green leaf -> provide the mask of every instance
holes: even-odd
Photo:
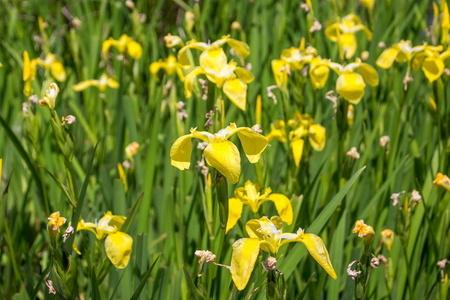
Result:
[[[97,300],[101,300],[101,298],[99,288],[97,282],[96,274],[95,273],[95,269],[94,265],[92,265],[91,270],[91,274],[90,278],[91,280],[91,295],[92,299]]]
[[[77,226],[81,216],[81,211],[84,203],[87,187],[89,183],[89,180],[95,156],[96,150],[99,144],[99,141],[94,148],[93,152],[92,153],[87,167],[86,176],[81,189],[75,211],[72,218],[71,223],[73,227],[75,233],[77,230]],[[66,245],[67,249],[70,249],[67,251],[71,251],[74,240],[74,235],[72,235],[67,241]]]
[[[76,204],[70,195],[70,191],[67,188],[67,187],[62,184],[61,181],[48,170],[45,168],[41,166],[41,168],[49,174],[67,198],[69,201],[69,203],[74,207],[72,208],[76,208]]]
[[[140,294],[141,293],[149,278],[153,269],[161,254],[159,254],[153,263],[149,268],[143,277],[138,287],[133,295],[130,299],[133,300],[138,299]]]
[[[186,279],[186,280],[191,291],[191,297],[193,297],[193,299],[202,300],[206,299],[205,298],[205,297],[195,286],[189,274],[183,265],[183,269]]]
[[[317,234],[321,231],[339,204],[348,192],[357,179],[366,167],[363,167],[353,175],[350,179],[339,192],[338,192],[305,232]],[[288,279],[297,265],[306,253],[307,249],[301,244],[297,243],[289,253],[283,261],[280,266],[280,270],[284,273],[286,279]]]
[[[128,233],[131,228],[131,226],[139,210],[140,205],[142,201],[144,194],[144,192],[142,192],[137,201],[133,207],[129,215],[125,221],[121,229],[122,232]]]

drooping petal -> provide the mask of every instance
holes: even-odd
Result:
[[[108,78],[107,81],[107,85],[108,87],[116,89],[119,88],[119,83],[115,80],[111,78]]]
[[[159,78],[158,78],[157,74],[162,67],[163,69],[164,63],[161,59],[157,61],[159,62],[155,62],[151,63],[149,68],[151,73],[157,82],[159,82]]]
[[[249,55],[250,51],[250,47],[245,43],[241,41],[236,40],[231,38],[228,38],[226,41],[229,46],[244,59]]]
[[[379,79],[377,71],[370,65],[362,62],[358,68],[358,72],[360,73],[364,80],[366,82],[370,85],[373,86],[377,86],[379,82]]]
[[[328,252],[325,246],[323,240],[319,236],[312,234],[303,234],[298,240],[303,243],[306,247],[308,251],[311,255],[325,270],[333,279],[337,279],[337,276],[334,270],[330,260]]]
[[[127,50],[130,56],[134,59],[140,59],[142,55],[142,46],[134,40],[130,39],[127,44]]]
[[[195,67],[186,75],[184,83],[185,87],[185,96],[187,99],[191,97],[192,95],[193,88],[195,79],[197,75],[204,73],[204,70],[200,67]]]
[[[275,225],[276,229],[278,230],[282,230],[283,222],[282,224],[282,219],[278,216],[273,216],[272,218],[271,216],[270,222]]]
[[[180,137],[175,141],[170,150],[171,164],[177,168],[181,170],[189,169],[190,165],[191,156],[192,148],[192,144],[191,139],[193,135],[189,134]]]
[[[245,229],[246,227],[246,231],[250,238],[264,239],[262,234],[258,229],[263,225],[267,225],[271,222],[270,221],[270,220],[265,216],[259,219],[255,219],[249,220],[246,224]]]
[[[240,67],[236,67],[234,70],[234,71],[239,79],[243,80],[247,84],[252,82],[254,79],[254,77],[252,73],[246,69]]]
[[[197,42],[194,40],[192,40],[186,44],[187,45],[183,47],[179,50],[178,55],[178,62],[183,66],[189,66],[190,64],[186,51],[190,49],[197,49],[203,51],[208,49],[210,47],[205,43],[201,42]]]
[[[336,90],[338,94],[339,94],[345,99],[353,104],[358,104],[363,96],[364,94],[365,83],[361,75],[356,73],[350,72],[352,73],[344,73],[339,76],[337,80],[336,86]]]
[[[132,246],[133,240],[128,234],[118,231],[108,235],[105,241],[105,251],[109,259],[113,265],[117,268],[121,269],[125,268],[128,264],[132,251]]]
[[[343,49],[346,58],[349,59],[354,56],[355,53],[357,48],[357,44],[355,36],[353,33],[345,33],[341,35]]]
[[[88,222],[84,222],[84,220],[80,220],[78,223],[77,227],[77,231],[83,230],[87,230],[92,232],[96,235],[97,239],[101,239],[103,237],[98,235],[96,229],[97,231],[97,225],[94,223]]]
[[[412,60],[412,62],[411,64],[414,71],[415,71],[419,70],[422,64],[424,59],[427,57],[427,53],[423,52],[421,52],[416,54],[415,54]]]
[[[300,138],[291,141],[290,146],[291,147],[294,160],[295,163],[298,168],[299,165],[301,160],[304,144],[304,140]]]
[[[89,87],[92,86],[97,86],[98,84],[98,80],[88,80],[86,81],[82,81],[77,84],[73,85],[72,87],[74,91],[80,91],[84,90]]]
[[[319,124],[314,124],[309,127],[308,137],[309,135],[309,143],[310,141],[312,147],[317,151],[322,151],[325,145],[326,141],[326,131],[325,127],[324,127]]]
[[[235,226],[237,222],[240,218],[242,214],[243,206],[243,202],[240,200],[236,198],[230,198],[229,201],[229,208],[228,219],[226,229],[226,233]]]
[[[52,63],[50,67],[50,71],[53,77],[57,80],[61,82],[65,81],[66,79],[66,72],[62,63],[56,61]]]
[[[309,73],[311,81],[316,88],[319,89],[323,88],[327,81],[329,76],[329,68],[326,64],[322,64],[322,60],[320,58],[316,58],[312,60],[311,67]]]
[[[117,42],[114,40],[110,37],[110,38],[102,43],[102,52],[105,58],[109,57],[107,55],[109,48],[115,44]]]
[[[30,60],[27,51],[24,51],[23,54],[23,81],[26,81],[30,79],[32,75],[31,66]]]
[[[116,230],[120,230],[126,219],[126,217],[122,216],[114,215],[110,212],[112,211],[107,211],[104,216],[100,219],[98,223],[99,229],[103,229],[101,228],[104,227],[109,226],[115,228]]]
[[[259,161],[261,153],[264,151],[268,144],[268,139],[264,136],[255,132],[249,128],[245,127],[240,127],[232,131],[227,137],[227,138],[233,134],[237,133],[242,145],[244,152],[251,163],[255,163]]]
[[[425,75],[430,82],[433,82],[440,78],[442,74],[445,67],[445,64],[440,58],[428,57],[423,61],[422,68],[422,69]]]
[[[243,81],[237,78],[225,81],[224,85],[223,86],[223,90],[224,92],[231,101],[239,108],[244,111],[245,111],[246,104],[247,88],[247,84]]]
[[[385,69],[389,69],[392,65],[396,58],[399,52],[399,50],[394,48],[388,48],[387,50],[386,48],[378,58],[376,62],[377,65],[381,68]]]
[[[289,67],[287,62],[283,60],[279,60],[275,59],[277,60],[272,60],[271,64],[277,86],[282,87],[287,84],[288,80],[288,69]]]
[[[259,253],[259,240],[251,238],[243,238],[236,241],[233,245],[233,249],[231,263],[231,272],[233,281],[236,286],[239,290],[243,290],[246,286],[249,280],[251,275],[257,258]]]
[[[231,183],[235,184],[239,180],[241,168],[240,163],[240,155],[238,150],[236,146],[231,142],[227,140],[219,142],[214,141],[207,146],[204,151],[205,158],[207,163],[216,169],[228,179]],[[184,153],[184,157],[187,158],[187,153]],[[189,160],[190,158],[190,151],[189,153]],[[186,166],[187,164],[183,165]]]
[[[276,193],[274,193],[269,195],[266,199],[273,202],[274,203],[279,215],[283,221],[289,225],[292,223],[293,217],[293,211],[291,203],[289,199],[284,195]]]
[[[325,32],[325,36],[329,39],[334,42],[336,42],[338,41],[337,34],[337,30],[341,30],[339,28],[339,24],[337,23],[331,25],[326,27]]]

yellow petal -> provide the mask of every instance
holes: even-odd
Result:
[[[227,224],[226,229],[226,233],[235,226],[235,225],[240,218],[242,213],[243,208],[243,204],[242,201],[236,198],[230,198],[229,201],[229,211]]]
[[[203,51],[208,49],[209,47],[206,43],[198,42],[197,43],[194,39],[186,44],[186,46],[182,47],[178,52],[178,62],[183,66],[189,66],[190,62],[186,53],[187,50],[192,49],[196,49],[201,50]]]
[[[127,234],[119,231],[114,233],[109,234],[105,240],[105,251],[109,259],[113,265],[117,268],[121,269],[125,268],[128,264],[132,251],[132,247],[133,239]]]
[[[339,28],[339,24],[337,23],[327,26],[327,27],[325,31],[325,36],[329,39],[334,42],[336,42],[338,41],[337,36],[337,30],[341,30]]]
[[[251,163],[255,163],[259,161],[261,153],[264,151],[268,144],[268,139],[264,136],[255,132],[249,128],[245,127],[240,127],[232,131],[227,137],[227,138],[233,134],[237,133],[242,145],[244,152]]]
[[[252,73],[246,69],[240,67],[236,67],[234,70],[234,71],[239,79],[243,80],[247,84],[253,81],[254,79],[254,77]]]
[[[399,52],[399,50],[394,48],[387,48],[389,49],[385,49],[379,57],[376,62],[377,66],[384,69],[389,69],[392,65],[396,58]]]
[[[227,66],[227,58],[225,53],[222,48],[212,48],[202,52],[199,59],[200,65],[206,72],[211,73],[217,74],[221,73],[222,69]],[[207,77],[211,81],[216,82],[213,77]]]
[[[236,79],[226,80],[223,86],[223,90],[224,92],[231,101],[239,108],[244,111],[245,111],[246,104],[247,88],[247,84],[243,81],[239,79],[235,78]]]
[[[264,239],[261,232],[257,229],[260,229],[261,225],[268,225],[270,224],[270,220],[266,217],[261,217],[263,218],[249,220],[246,224],[245,229],[246,227],[246,231],[250,238],[263,239]]]
[[[289,225],[292,223],[293,217],[293,211],[291,203],[289,199],[284,195],[276,193],[274,193],[269,195],[266,199],[273,202],[275,205],[279,215],[283,221]]]
[[[81,253],[77,246],[76,242],[74,239],[72,246],[73,250],[79,255],[81,255]]]
[[[325,270],[333,279],[337,279],[337,276],[334,270],[330,260],[328,252],[325,246],[323,240],[319,236],[312,234],[304,234],[300,237],[299,241],[303,243],[306,247],[308,251],[311,255]]]
[[[73,85],[72,87],[74,91],[80,91],[84,90],[89,87],[98,85],[98,82],[95,80],[89,80],[85,81],[82,81],[77,84]]]
[[[204,73],[204,72],[203,68],[199,67],[195,67],[186,75],[184,83],[185,87],[185,96],[187,99],[191,97],[194,85],[195,78],[200,74]]]
[[[151,63],[149,69],[151,73],[154,77],[157,82],[159,81],[159,79],[157,75],[160,69],[164,67],[165,64],[161,59],[157,62],[155,62]]]
[[[204,151],[205,158],[207,163],[216,169],[228,179],[231,183],[235,184],[239,180],[241,167],[240,164],[240,155],[238,150],[236,146],[231,142],[227,140],[222,141],[214,141],[207,146]],[[187,153],[184,153],[184,157],[187,157]],[[190,148],[189,150],[189,157],[190,155]],[[188,166],[190,165],[184,164]]]
[[[57,80],[61,82],[65,81],[66,79],[66,72],[62,63],[56,61],[52,63],[50,67],[50,71],[53,77]]]
[[[102,52],[105,58],[109,57],[107,55],[109,49],[115,42],[111,37],[110,38],[102,43]]]
[[[98,235],[96,229],[97,229],[97,225],[93,223],[89,222],[84,222],[84,220],[82,220],[78,222],[77,228],[77,232],[81,230],[87,230],[92,232],[96,235],[97,239],[101,239],[102,237]]]
[[[286,61],[282,60],[272,60],[271,64],[277,86],[282,87],[286,84],[287,84],[288,78],[288,65]]]
[[[375,0],[361,0],[362,4],[369,10],[372,10],[375,2]]]
[[[31,71],[31,66],[29,56],[26,50],[25,52],[24,50],[23,55],[23,81],[26,81],[30,79],[31,77],[32,72]]]
[[[301,160],[304,144],[304,140],[300,138],[291,141],[290,146],[291,147],[294,160],[295,163],[298,168],[299,165]]]
[[[326,141],[326,131],[325,127],[324,127],[319,124],[314,124],[309,127],[309,131],[308,135],[309,137],[309,143],[310,141],[312,147],[317,151],[322,151],[325,145]]]
[[[249,55],[250,51],[250,47],[245,43],[241,41],[236,40],[231,38],[228,38],[226,41],[229,46],[234,50],[244,59]]]
[[[444,62],[439,58],[429,57],[424,60],[422,65],[422,69],[425,75],[430,82],[433,82],[440,78],[442,74],[445,67],[445,66]]]
[[[336,85],[336,89],[337,93],[341,95],[345,99],[353,104],[358,104],[363,96],[364,94],[365,83],[361,75],[356,73],[344,73],[339,76]]]
[[[346,58],[349,59],[354,56],[355,53],[357,48],[357,44],[356,39],[353,33],[345,33],[341,35],[342,42],[345,55]]]
[[[142,55],[142,47],[140,44],[133,40],[129,40],[129,41],[127,44],[127,49],[130,56],[134,59],[140,59]]]
[[[359,67],[358,66],[358,71],[362,76],[365,82],[372,86],[377,86],[379,82],[379,79],[377,71],[370,65],[365,63],[361,63]]]
[[[310,77],[311,81],[316,88],[319,89],[323,88],[326,83],[329,76],[329,67],[323,64],[319,64],[319,61],[321,61],[321,59],[314,59],[312,62],[310,71],[309,72]]]
[[[231,263],[231,272],[233,281],[236,286],[239,290],[243,290],[246,286],[250,278],[257,258],[259,253],[259,240],[250,238],[243,238],[236,241],[233,245],[233,249]]]
[[[119,83],[113,79],[112,78],[108,78],[107,81],[107,85],[108,87],[116,89],[119,88]]]
[[[175,167],[181,170],[189,169],[190,165],[192,146],[191,140],[192,136],[190,133],[189,135],[185,135],[180,137],[175,141],[170,150],[171,164]]]

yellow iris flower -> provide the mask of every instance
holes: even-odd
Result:
[[[118,49],[119,52],[123,54],[126,52],[134,59],[140,59],[142,55],[142,46],[132,38],[125,34],[123,34],[118,40],[114,40],[114,39],[110,37],[109,39],[103,42],[102,47],[102,51],[105,58],[107,58],[108,51],[110,47],[114,47]]]
[[[355,224],[355,228],[351,231],[354,233],[358,233],[358,236],[361,238],[365,239],[366,242],[369,242],[373,240],[375,233],[372,226],[365,224],[363,220],[357,220]]]
[[[103,93],[106,89],[108,87],[116,89],[119,88],[119,83],[107,75],[103,73],[99,80],[90,80],[82,81],[77,84],[73,85],[72,87],[74,91],[81,91],[91,86],[97,87]]]
[[[295,234],[282,232],[282,221],[277,215],[269,220],[267,217],[251,220],[246,224],[246,228],[249,238],[243,238],[236,241],[233,245],[233,249],[231,263],[231,268],[232,278],[236,286],[239,290],[243,290],[246,286],[249,280],[260,250],[267,252],[272,256],[275,257],[279,248],[285,244],[292,242],[300,242],[304,244],[311,255],[325,270],[335,280],[337,276],[330,261],[328,252],[323,241],[319,236],[312,234],[305,234],[303,229],[299,228]]]
[[[412,47],[411,42],[402,40],[398,43],[393,45],[391,48],[385,49],[377,60],[376,64],[380,67],[386,69],[390,68],[394,61],[401,62],[406,62],[411,65],[415,72],[421,67],[425,75],[430,82],[437,80],[442,74],[445,67],[444,61],[450,56],[450,51],[448,50],[438,54],[443,50],[443,46],[437,46],[421,45]]]
[[[289,120],[288,123],[289,128],[293,128],[289,132],[290,147],[293,155],[294,161],[297,167],[299,166],[303,152],[304,142],[303,138],[307,136],[310,143],[314,150],[318,151],[322,151],[326,142],[326,129],[319,124],[314,124],[314,120],[307,114],[301,114],[297,111],[293,119]],[[266,136],[269,142],[274,138],[281,142],[287,142],[287,134],[285,122],[281,120],[271,123],[271,132]]]
[[[37,66],[40,66],[47,70],[49,70],[52,76],[58,81],[62,82],[66,80],[66,72],[64,67],[62,63],[58,61],[56,55],[50,53],[46,55],[45,59],[43,60],[39,58],[30,60],[28,53],[25,50],[23,54],[24,65],[23,74],[24,88],[24,92],[27,97],[31,95],[33,91],[31,86],[35,78],[37,70]]]
[[[371,31],[364,26],[361,21],[360,18],[353,14],[348,14],[350,15],[345,16],[341,21],[327,26],[325,33],[326,37],[332,41],[338,43],[342,49],[345,54],[345,58],[349,59],[354,56],[357,48],[357,43],[355,33],[362,30],[365,34],[368,40],[371,41],[372,37]]]
[[[156,81],[160,81],[157,75],[160,69],[164,69],[169,76],[173,76],[176,72],[181,81],[184,81],[184,74],[181,66],[177,61],[176,57],[173,55],[169,55],[164,61],[160,59],[156,62],[151,63],[150,68],[149,66],[150,70],[151,73],[154,77]]]
[[[369,10],[372,10],[374,6],[375,0],[361,0],[362,4]]]
[[[265,192],[261,196],[259,184],[254,184],[249,180],[245,183],[245,187],[240,187],[235,190],[235,198],[229,198],[229,208],[228,221],[226,229],[226,233],[232,228],[233,228],[242,215],[243,206],[245,205],[249,207],[255,215],[257,213],[259,208],[264,202],[269,201],[273,202],[282,220],[289,225],[292,223],[293,215],[292,207],[289,199],[284,195],[272,192],[271,188],[266,188]]]
[[[49,221],[47,225],[47,231],[49,232],[49,236],[54,239],[56,236],[60,231],[60,227],[62,227],[65,223],[67,218],[61,217],[59,212],[53,212],[48,218]]]
[[[334,71],[339,75],[336,84],[336,91],[346,100],[353,104],[358,104],[364,95],[365,87],[366,86],[365,82],[372,86],[377,86],[379,82],[379,78],[375,69],[368,64],[362,62],[358,57],[355,62],[343,66],[337,63],[327,61],[323,61],[322,64],[318,65],[314,68],[312,68],[311,72],[315,72],[315,68],[324,67],[328,67]],[[360,73],[355,73],[356,69]]]
[[[279,59],[272,60],[271,64],[277,85],[282,88],[286,84],[291,71],[298,71],[302,69],[307,63],[311,63],[317,56],[317,50],[313,47],[310,46],[305,49],[305,41],[303,37],[298,48],[292,47],[288,49],[283,50]]]
[[[433,185],[434,183],[436,187],[441,187],[445,189],[449,192],[450,192],[450,180],[448,176],[441,173],[438,173],[436,176],[435,180],[433,181]]]
[[[232,102],[242,110],[245,111],[247,92],[247,84],[254,80],[254,76],[247,70],[238,66],[235,62],[231,61],[227,63],[227,58],[222,48],[216,48],[205,51],[200,55],[200,67],[195,67],[185,76],[185,94],[186,98],[191,98],[195,79],[199,74],[205,74],[209,81],[215,83],[217,87],[223,90],[223,91]]]
[[[189,41],[184,47],[179,50],[178,55],[178,60],[181,65],[185,66],[189,66],[191,65],[186,52],[189,49],[195,49],[203,51],[201,52],[210,51],[215,51],[223,47],[223,45],[227,44],[238,54],[244,59],[248,56],[250,52],[250,48],[246,43],[230,38],[229,34],[225,36],[211,44],[209,44],[202,42],[198,42],[194,40]]]
[[[179,36],[174,36],[169,33],[164,38],[165,44],[166,42],[166,47],[169,48],[177,46],[179,46],[183,47],[184,45],[183,41],[182,40]]]
[[[105,251],[110,261],[115,267],[120,269],[125,268],[128,264],[131,256],[133,239],[127,234],[120,231],[121,228],[125,221],[126,217],[113,215],[109,210],[97,223],[84,222],[82,219],[78,224],[77,231],[86,230],[93,232],[99,241],[106,236],[105,243]]]
[[[389,229],[386,229],[381,232],[382,241],[386,246],[389,252],[391,251],[391,248],[393,243],[394,237],[395,235],[393,231]]]
[[[203,131],[196,131],[196,128],[191,129],[191,133],[180,137],[175,141],[170,150],[171,164],[181,170],[189,169],[190,165],[192,146],[191,139],[196,138],[200,139],[208,144],[204,150],[205,159],[208,164],[216,169],[234,184],[239,180],[241,167],[240,164],[240,153],[236,146],[228,140],[231,136],[237,133],[245,153],[251,163],[256,163],[260,158],[261,153],[266,147],[268,143],[267,138],[255,132],[247,127],[242,127],[238,128],[235,123],[230,123],[230,125],[214,134]]]

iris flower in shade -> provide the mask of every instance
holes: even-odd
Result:
[[[288,49],[283,50],[279,59],[272,60],[271,64],[277,85],[277,86],[282,87],[286,84],[291,71],[298,71],[302,70],[307,63],[311,63],[312,60],[317,57],[317,50],[313,47],[310,46],[305,49],[305,40],[302,39],[299,48],[292,47]]]
[[[434,179],[433,183],[437,188],[441,187],[445,189],[449,192],[450,192],[450,180],[448,176],[441,173],[438,173],[436,176],[435,181]]]
[[[112,264],[117,268],[121,269],[127,266],[131,255],[133,239],[127,234],[120,231],[121,228],[125,221],[126,217],[113,215],[109,210],[97,223],[84,222],[82,219],[78,224],[77,231],[86,230],[93,232],[99,241],[105,237],[105,251]]]
[[[385,49],[379,57],[376,62],[379,67],[385,69],[389,69],[392,65],[394,61],[401,63],[405,62],[410,63],[414,55],[418,53],[423,51],[427,46],[431,50],[442,51],[442,46],[436,46],[438,47],[431,46],[421,45],[413,47],[412,46],[410,41],[401,40],[400,42],[395,44],[390,48]]]
[[[43,60],[39,58],[30,60],[28,53],[25,50],[23,54],[24,65],[23,74],[24,88],[24,92],[26,96],[30,96],[32,93],[32,88],[31,86],[35,78],[37,70],[37,66],[40,66],[47,70],[49,70],[53,78],[54,78],[58,81],[62,82],[66,80],[66,72],[64,67],[62,63],[58,61],[56,55],[50,53],[46,55],[45,59]]]
[[[246,228],[249,238],[241,238],[234,243],[231,262],[231,268],[232,278],[236,286],[239,290],[243,290],[246,286],[250,277],[260,250],[267,252],[273,257],[275,257],[279,248],[285,244],[292,242],[300,242],[304,244],[311,255],[325,270],[335,280],[337,276],[330,261],[328,252],[323,241],[319,236],[305,232],[300,227],[296,233],[282,233],[282,220],[277,216],[270,218],[270,220],[266,217],[251,220],[246,224]]]
[[[142,46],[137,42],[127,35],[123,34],[118,40],[115,40],[111,37],[107,40],[103,42],[102,47],[102,51],[105,58],[107,58],[108,52],[111,47],[116,47],[121,54],[127,53],[134,59],[140,59],[142,55]]]
[[[326,37],[332,41],[338,43],[342,49],[345,54],[345,58],[349,59],[354,56],[357,48],[357,43],[355,33],[362,30],[365,34],[368,40],[371,41],[372,37],[372,33],[362,24],[361,20],[355,14],[350,14],[346,16],[340,21],[327,26],[325,33]]]
[[[307,137],[314,150],[318,151],[322,151],[326,142],[326,129],[319,124],[315,124],[313,119],[307,114],[301,114],[297,112],[292,119],[288,120],[289,136],[290,146],[296,166],[298,167],[300,163],[304,145],[304,138]],[[266,136],[269,142],[274,138],[281,142],[286,142],[288,134],[285,123],[282,119],[271,124],[271,132]]]
[[[211,51],[214,52],[219,49],[221,49],[226,43],[238,54],[244,59],[249,55],[250,51],[249,47],[246,43],[233,39],[229,35],[225,35],[220,39],[211,44],[203,43],[205,42],[198,42],[194,40],[189,41],[186,45],[179,50],[178,55],[178,60],[181,65],[186,66],[190,66],[191,64],[188,58],[186,51],[189,49],[194,49],[201,50],[202,53]]]
[[[160,81],[157,75],[159,71],[161,69],[165,70],[168,75],[172,76],[176,73],[182,82],[183,80],[184,82],[184,74],[181,66],[177,61],[176,57],[172,55],[170,55],[164,60],[161,59],[156,62],[151,63],[150,67],[150,71],[151,73],[154,77],[156,81]]]
[[[74,91],[81,91],[91,86],[97,87],[103,93],[106,89],[108,87],[116,89],[119,88],[119,83],[107,75],[103,73],[99,80],[90,80],[82,81],[77,84],[73,85],[72,87]]]
[[[230,125],[214,134],[203,131],[196,131],[196,128],[191,129],[191,133],[180,137],[175,141],[170,150],[171,164],[181,170],[189,169],[190,165],[192,147],[191,138],[197,138],[208,144],[203,152],[207,163],[216,169],[234,184],[239,180],[241,167],[240,164],[240,153],[236,146],[228,140],[233,134],[237,133],[245,153],[251,163],[256,163],[260,158],[262,151],[266,148],[268,141],[266,137],[255,132],[247,127],[242,127],[238,128],[235,123],[230,123]]]
[[[229,198],[229,210],[228,221],[226,229],[226,232],[233,228],[241,216],[244,205],[248,206],[255,215],[257,213],[259,208],[264,202],[269,201],[273,202],[282,220],[289,225],[292,223],[293,215],[292,207],[289,199],[284,195],[272,192],[271,188],[266,188],[264,194],[261,194],[259,184],[254,184],[249,180],[245,183],[245,187],[240,187],[235,190],[235,198]]]
[[[223,90],[223,91],[232,102],[242,110],[245,111],[247,91],[247,84],[254,80],[254,76],[247,70],[238,66],[235,62],[231,61],[227,63],[227,58],[222,48],[215,48],[203,52],[200,56],[200,67],[195,67],[185,76],[185,94],[186,98],[191,98],[195,79],[199,74],[205,74],[209,81],[215,83],[217,87]]]

